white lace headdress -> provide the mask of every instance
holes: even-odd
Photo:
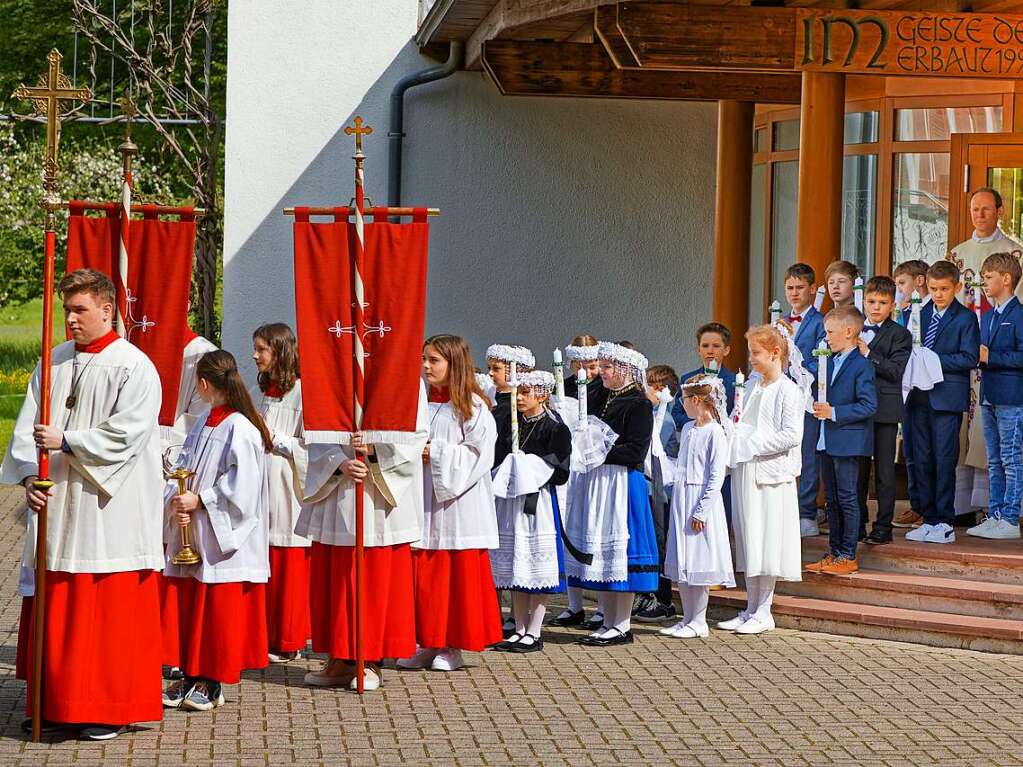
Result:
[[[486,359],[503,361],[507,363],[515,362],[516,364],[525,368],[531,369],[535,367],[535,358],[532,352],[526,347],[511,345],[495,344],[488,347],[486,351]]]
[[[719,423],[721,424],[727,435],[731,436],[734,425],[729,417],[727,403],[727,394],[723,379],[718,376],[699,374],[681,385],[683,393],[688,389],[706,386],[710,388],[710,396],[712,404],[717,414]]]
[[[527,388],[539,393],[544,393],[550,396],[554,390],[555,386],[555,377],[549,372],[541,370],[521,373],[517,373],[515,379],[509,382],[510,385],[522,388]]]
[[[648,361],[646,357],[636,350],[627,348],[618,344],[607,342],[599,342],[597,358],[601,360],[611,361],[624,372],[627,380],[645,386],[645,372],[648,366]]]
[[[570,345],[565,347],[565,359],[569,362],[589,362],[598,358],[598,345],[594,345],[578,346]]]

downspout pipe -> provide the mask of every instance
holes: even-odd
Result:
[[[404,130],[404,94],[410,89],[431,82],[449,77],[461,68],[464,54],[464,44],[460,41],[450,41],[448,59],[444,64],[417,72],[402,78],[393,88],[390,98],[388,188],[387,203],[389,207],[399,207],[401,203],[402,166]]]

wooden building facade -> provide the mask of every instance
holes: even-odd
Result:
[[[967,192],[983,184],[999,188],[1005,201],[1004,230],[1017,237],[1023,228],[1023,2],[935,0],[757,0],[680,2],[580,0],[435,0],[424,16],[416,41],[425,52],[443,59],[451,41],[463,42],[466,69],[484,69],[504,95],[698,100],[718,102],[718,131],[714,269],[729,280],[714,279],[714,317],[736,329],[764,319],[770,301],[782,298],[781,275],[797,259],[822,269],[840,256],[857,263],[865,274],[885,273],[905,259],[934,261],[971,234]],[[748,284],[746,292],[729,286]]]

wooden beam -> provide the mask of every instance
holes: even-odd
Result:
[[[769,103],[798,104],[800,96],[800,77],[798,73],[769,74],[757,73],[647,71],[635,69],[619,69],[614,66],[601,45],[557,42],[535,42],[504,40],[491,40],[484,43],[482,60],[484,69],[491,75],[501,92],[507,95],[533,95],[709,101],[716,101],[726,97],[730,100]]]
[[[595,31],[618,66],[681,70],[730,68],[763,71],[790,71],[795,69],[795,11],[789,8],[691,5],[687,3],[635,2],[595,8]]]

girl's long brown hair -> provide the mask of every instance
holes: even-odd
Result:
[[[253,334],[253,339],[261,339],[273,352],[273,363],[269,372],[259,373],[257,379],[260,390],[265,393],[272,381],[276,381],[283,392],[287,393],[293,388],[300,374],[297,340],[290,326],[284,323],[270,323],[258,327]]]
[[[473,410],[473,395],[480,397],[489,409],[491,403],[476,381],[474,367],[469,347],[465,340],[457,335],[441,334],[432,336],[426,340],[423,348],[431,347],[448,362],[448,387],[452,407],[464,423],[471,418]]]
[[[196,367],[196,378],[205,380],[215,389],[224,395],[228,406],[245,416],[259,431],[265,448],[269,452],[273,447],[272,437],[268,428],[253,404],[246,387],[238,371],[236,360],[229,352],[222,350],[215,350],[202,355]]]

